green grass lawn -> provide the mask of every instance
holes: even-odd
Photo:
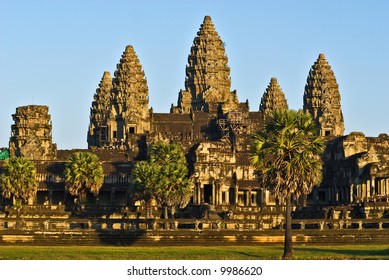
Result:
[[[173,259],[182,260],[221,260],[225,259],[230,260],[267,259],[267,260],[280,259],[283,252],[283,245],[269,246],[270,245],[247,246],[230,246],[226,247],[216,246],[187,246],[165,247],[166,246],[144,247],[133,246],[125,247],[100,246],[20,246],[0,246],[0,260],[56,260],[60,259],[71,260],[165,260]],[[312,246],[294,245],[294,259],[307,260],[314,259],[389,259],[389,245],[342,245]]]

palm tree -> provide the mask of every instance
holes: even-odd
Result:
[[[190,183],[187,176],[188,172],[187,165],[184,153],[181,147],[175,144],[156,143],[150,147],[147,161],[138,162],[135,166],[130,178],[130,183],[133,195],[135,199],[139,199],[145,201],[146,205],[146,215],[148,215],[148,210],[153,199],[155,199],[159,206],[164,207],[164,217],[168,219],[168,208],[170,208],[173,217],[176,206],[185,207],[189,200],[191,191]]]
[[[189,201],[191,190],[191,186],[188,177],[188,172],[186,159],[182,148],[176,144],[157,143],[151,146],[149,156],[150,162],[160,166],[160,179],[158,187],[156,190],[155,196],[160,205],[164,207],[164,216],[166,220],[168,217],[168,208],[170,208],[173,219],[176,207],[185,207]]]
[[[139,161],[135,166],[131,174],[130,179],[131,192],[135,200],[144,200],[146,207],[146,219],[150,218],[150,209],[152,200],[155,198],[156,190],[160,180],[160,168],[158,165],[145,161]]]
[[[32,197],[36,194],[38,186],[38,182],[36,178],[36,169],[35,164],[31,161],[23,157],[11,157],[4,161],[3,171],[0,177],[0,182],[1,192],[4,197],[9,199],[13,197],[15,206],[20,207],[22,202],[28,202],[28,199]]]
[[[325,145],[324,140],[318,135],[314,124],[310,115],[301,111],[285,110],[271,112],[269,120],[265,124],[264,129],[252,135],[252,145],[251,162],[257,173],[259,180],[263,187],[269,190],[278,197],[286,200],[286,212],[285,216],[286,222],[285,233],[284,252],[283,259],[292,259],[291,204],[292,195],[296,198],[310,193],[314,186],[318,185],[321,181],[322,173],[322,163],[321,156],[324,151]]]
[[[104,182],[104,178],[103,169],[98,157],[94,153],[88,152],[74,152],[68,159],[68,163],[66,164],[64,172],[66,189],[72,196],[77,196],[83,201],[86,197],[87,193],[91,193],[96,196],[99,192]]]

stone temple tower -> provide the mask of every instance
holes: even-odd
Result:
[[[259,111],[261,112],[264,119],[268,116],[271,111],[284,109],[287,110],[288,108],[287,101],[283,92],[276,78],[272,77],[270,83],[266,89],[261,100],[261,105],[260,103]]]
[[[32,160],[52,160],[56,159],[57,153],[57,145],[52,143],[52,126],[50,116],[48,112],[48,106],[34,105],[29,105],[16,108],[16,113],[12,115],[14,123],[11,127],[12,134],[10,138],[9,147],[11,156],[22,156]]]
[[[237,107],[238,102],[236,92],[230,92],[231,83],[230,76],[230,69],[228,65],[228,59],[225,52],[224,44],[214,26],[210,16],[205,16],[197,35],[194,39],[188,58],[188,63],[186,67],[186,71],[185,90],[180,90],[178,101],[178,106],[172,110],[173,112],[188,113],[192,110],[197,111],[203,111],[213,113],[222,108],[225,113]]]
[[[305,88],[303,108],[305,112],[309,112],[312,116],[318,128],[320,135],[325,136],[340,136],[344,134],[344,121],[340,101],[341,99],[337,82],[334,74],[324,55],[325,54],[320,54],[317,60],[311,68],[307,80]]]
[[[94,100],[92,104],[90,115],[90,122],[87,141],[88,141],[88,147],[95,146],[102,146],[106,144],[108,140],[108,136],[107,121],[112,99],[112,80],[111,76],[109,72],[104,72],[104,74],[94,96]]]
[[[122,56],[112,79],[109,72],[105,72],[97,90],[92,103],[88,136],[88,146],[103,147],[126,147],[136,148],[136,135],[144,134],[150,131],[150,112],[148,108],[149,101],[147,81],[142,67],[133,47],[129,45],[126,48]]]

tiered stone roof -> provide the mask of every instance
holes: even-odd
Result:
[[[341,109],[339,88],[334,74],[324,55],[325,54],[320,54],[317,60],[311,68],[309,74],[305,88],[303,109],[311,114],[316,123],[321,135],[326,136],[340,136],[344,134],[344,122]]]
[[[36,105],[20,106],[16,108],[16,113],[12,115],[14,123],[11,127],[12,131],[9,144],[10,152],[10,156],[22,156],[32,160],[52,160],[56,158],[57,150],[57,145],[52,143],[52,124],[48,106]]]
[[[230,69],[228,65],[228,59],[225,52],[224,44],[214,26],[210,16],[205,16],[197,35],[194,39],[188,58],[188,64],[186,67],[186,72],[185,91],[181,91],[179,95],[178,106],[180,112],[187,113],[192,109],[196,111],[211,111],[212,104],[221,103],[233,103],[237,104],[237,98],[235,93],[230,91],[231,84],[230,75]]]
[[[144,120],[148,119],[148,102],[149,102],[147,81],[142,67],[133,47],[129,45],[125,50],[114,74],[113,85],[113,102],[117,107],[115,113],[119,113],[125,122],[135,123]],[[116,115],[112,117],[116,117]]]
[[[101,129],[102,126],[106,126],[112,98],[112,78],[109,72],[105,71],[98,87],[96,90],[96,94],[94,96],[94,100],[92,103],[90,115],[90,122],[88,136],[88,142],[93,141],[92,139],[96,129]],[[95,143],[92,145],[96,145]]]
[[[288,109],[287,101],[283,92],[276,78],[272,77],[270,83],[266,89],[261,100],[261,104],[260,105],[259,110],[262,114],[263,118],[264,117],[268,116],[271,111],[283,109]]]
[[[148,106],[149,99],[147,81],[142,67],[133,47],[129,45],[126,48],[122,56],[112,79],[109,72],[105,72],[97,90],[92,103],[88,136],[88,147],[103,147],[123,148],[131,145],[129,138],[131,134],[139,134],[148,132],[150,129],[150,116]]]

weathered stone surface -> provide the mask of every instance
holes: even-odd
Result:
[[[270,83],[267,88],[262,97],[259,110],[262,114],[264,117],[268,116],[271,111],[278,110],[288,109],[287,101],[283,92],[276,78],[272,77]]]
[[[124,52],[115,72],[113,82],[113,98],[108,122],[111,126],[111,133],[110,138],[119,140],[123,139],[126,140],[129,134],[144,133],[150,130],[148,103],[149,102],[148,89],[146,77],[139,60],[132,46],[127,46]]]
[[[314,203],[348,204],[349,203],[367,203],[377,201],[382,201],[386,203],[389,199],[389,136],[385,134],[381,134],[378,138],[366,137],[362,132],[353,132],[348,135],[343,137],[333,138],[327,142],[327,148],[324,155],[325,171],[322,186],[316,190],[322,193],[320,201],[315,201]]]
[[[125,50],[114,74],[113,80],[108,72],[105,72],[94,97],[92,104],[89,129],[88,134],[88,147],[99,147],[138,150],[137,140],[132,135],[148,133],[150,130],[150,112],[148,108],[149,99],[147,81],[142,67],[133,47],[129,45]]]
[[[186,73],[185,90],[181,90],[179,94],[178,105],[174,111],[182,113],[189,113],[191,109],[195,111],[216,112],[219,106],[223,106],[224,112],[226,112],[237,107],[238,101],[235,90],[234,93],[230,91],[231,84],[230,75],[230,69],[228,65],[228,59],[225,53],[224,44],[214,26],[210,16],[205,16],[204,20],[193,42],[188,59],[188,64],[186,67]]]
[[[305,88],[303,108],[305,112],[309,112],[312,116],[317,125],[320,135],[325,136],[340,136],[344,134],[344,123],[340,100],[341,100],[338,85],[334,74],[324,55],[325,54],[320,54],[317,60],[311,68],[309,74]]]
[[[111,104],[112,98],[112,79],[110,73],[106,71],[103,76],[94,96],[94,100],[90,111],[90,122],[88,134],[88,146],[98,146],[105,145],[108,140],[108,133],[107,122]]]
[[[12,132],[9,143],[10,153],[11,156],[22,156],[32,160],[52,160],[56,158],[57,150],[56,144],[52,144],[52,126],[50,116],[48,112],[48,106],[34,105],[29,105],[16,108],[16,113],[12,115],[14,122],[11,128]]]
[[[105,181],[98,201],[100,209],[110,206],[125,207],[129,198],[128,180],[133,165],[139,160],[146,159],[148,145],[159,141],[178,143],[183,147],[187,157],[190,179],[193,184],[193,205],[201,208],[204,204],[227,211],[241,207],[260,207],[282,203],[260,186],[250,162],[250,135],[263,127],[266,116],[274,109],[288,109],[285,96],[276,78],[272,78],[262,97],[259,111],[250,111],[249,101],[239,103],[235,92],[230,91],[230,71],[223,43],[215,29],[210,17],[206,16],[193,42],[186,67],[185,90],[180,90],[178,106],[172,106],[171,113],[154,113],[148,106],[148,89],[146,79],[139,60],[132,46],[127,46],[118,64],[113,79],[108,72],[104,73],[92,102],[88,135],[88,144],[103,162]],[[312,115],[322,135],[327,135],[327,148],[324,156],[325,170],[322,184],[308,199],[308,203],[329,205],[369,202],[376,200],[389,201],[389,137],[384,134],[374,138],[355,132],[343,137],[344,126],[340,103],[340,95],[334,74],[324,56],[322,53],[310,70],[304,94],[304,110]],[[57,161],[53,164],[44,160],[55,158],[51,142],[51,124],[46,109],[32,109],[39,106],[28,106],[30,110],[18,108],[10,142],[12,152],[17,155],[27,155],[34,159],[43,159],[37,166],[40,186],[36,201],[42,203],[72,205],[71,199],[62,193],[64,189],[62,174],[66,159],[73,151],[59,151]],[[234,213],[236,217],[249,217],[255,209],[244,213]],[[265,219],[277,220],[271,215]]]

